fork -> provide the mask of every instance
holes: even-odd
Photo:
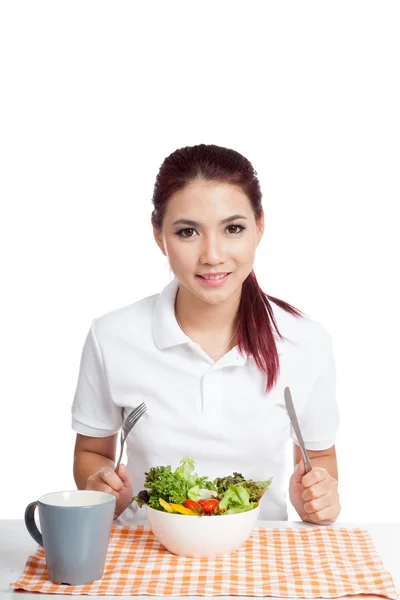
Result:
[[[129,413],[129,415],[124,419],[120,435],[120,443],[121,447],[118,461],[114,470],[116,472],[120,464],[122,457],[123,450],[125,441],[128,435],[134,426],[146,411],[147,410],[147,406],[144,402],[137,407]]]

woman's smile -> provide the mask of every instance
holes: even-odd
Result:
[[[224,284],[228,279],[231,274],[230,272],[223,272],[219,273],[209,273],[201,275],[197,274],[196,276],[202,285],[213,286],[219,286]]]

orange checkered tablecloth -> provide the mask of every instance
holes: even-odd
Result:
[[[230,596],[272,596],[286,598],[333,598],[347,595],[366,594],[381,595],[394,600],[398,597],[390,573],[385,569],[367,530],[326,527],[286,529],[260,527],[253,530],[252,535],[240,549],[227,556],[212,558],[195,558],[179,557],[168,552],[156,539],[151,531],[142,525],[131,527],[114,525],[111,534],[103,577],[95,582],[84,585],[60,585],[49,582],[44,552],[41,547],[28,559],[23,573],[11,587],[36,592],[81,595]]]

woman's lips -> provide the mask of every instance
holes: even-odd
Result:
[[[203,285],[205,285],[214,287],[222,285],[227,281],[231,273],[225,273],[225,274],[221,276],[221,274],[213,276],[209,275],[210,276],[206,276],[196,275],[196,276]]]

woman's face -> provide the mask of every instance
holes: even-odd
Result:
[[[240,188],[231,184],[196,180],[171,196],[168,201],[165,213],[161,232],[154,229],[154,236],[160,248],[168,258],[171,269],[179,282],[198,298],[209,304],[223,303],[235,293],[240,291],[242,284],[253,268],[256,249],[263,232],[263,216],[257,224],[250,201]]]

